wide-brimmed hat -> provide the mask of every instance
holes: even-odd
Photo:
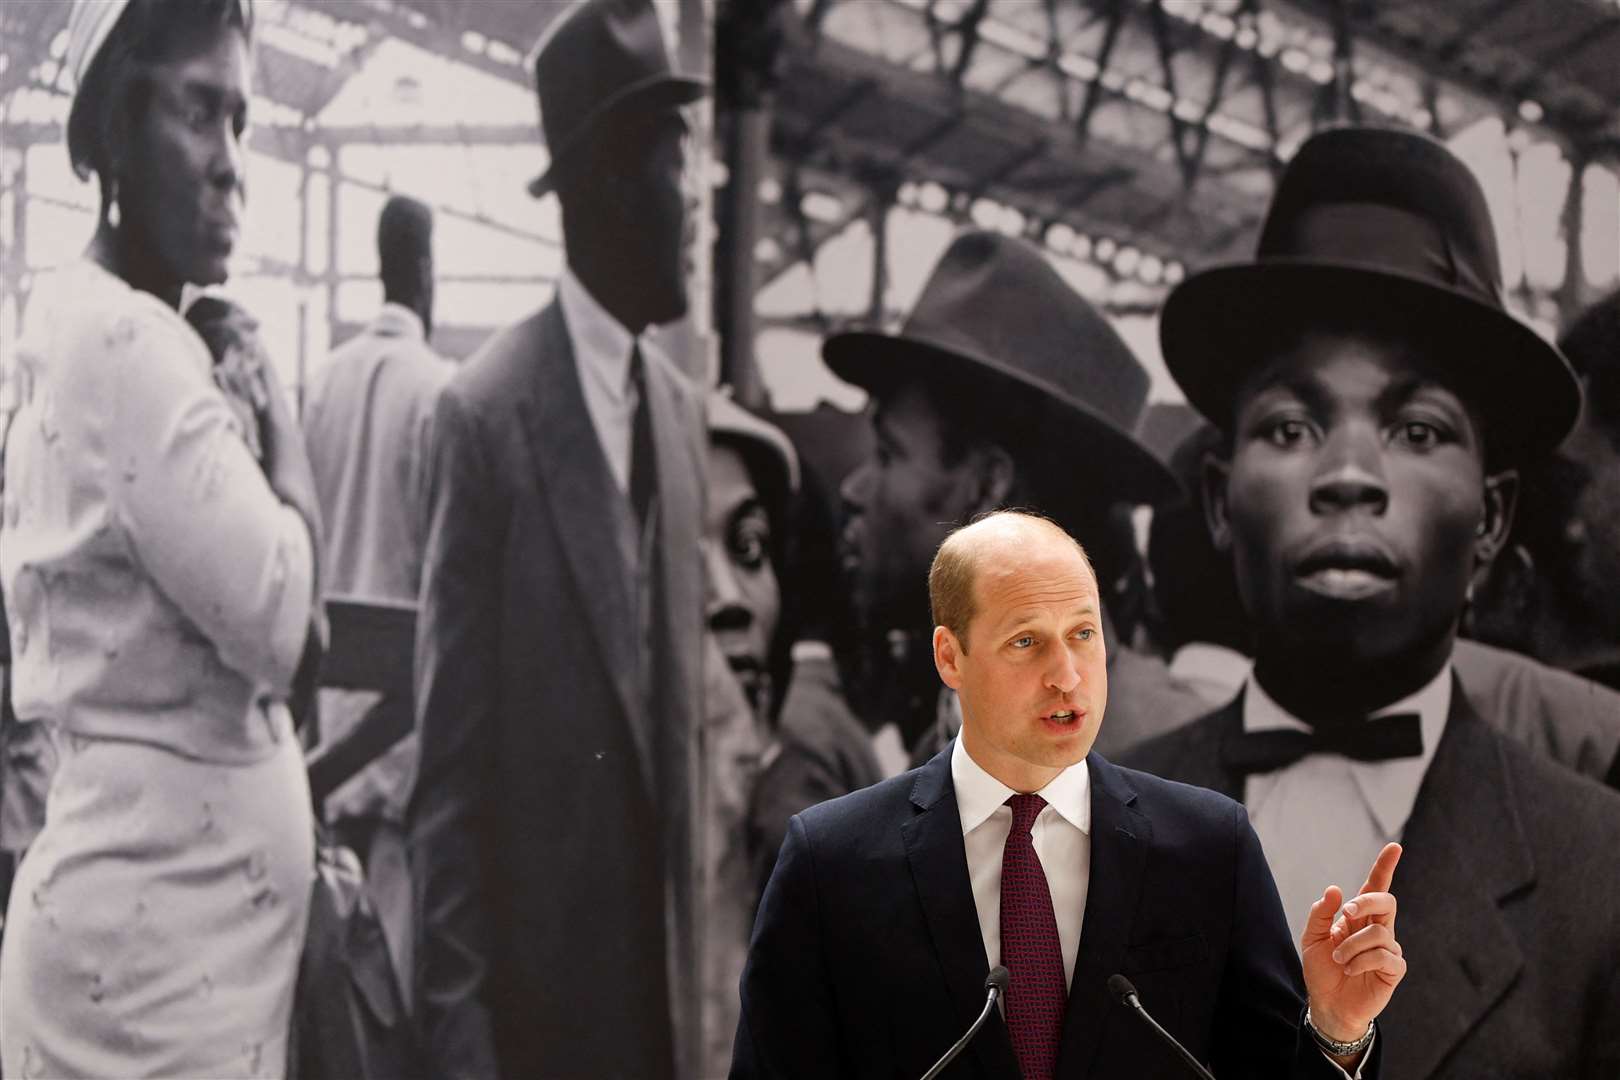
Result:
[[[1380,326],[1408,327],[1427,346],[1444,342],[1426,358],[1458,383],[1484,411],[1492,456],[1507,462],[1550,449],[1571,429],[1580,409],[1580,386],[1559,350],[1506,310],[1495,233],[1483,191],[1470,170],[1440,142],[1412,130],[1340,128],[1317,133],[1302,146],[1278,182],[1253,262],[1214,268],[1190,276],[1169,295],[1161,315],[1161,345],[1169,370],[1192,403],[1221,429],[1231,428],[1236,392],[1282,331],[1318,322],[1353,326],[1361,313]]]
[[[1087,486],[1120,501],[1154,502],[1178,493],[1178,486],[1164,465],[1131,436],[1147,400],[1150,377],[1106,319],[1066,283],[1043,255],[1026,242],[989,231],[959,233],[943,254],[898,335],[865,329],[832,335],[823,344],[823,356],[836,375],[880,397],[905,380],[939,382],[970,397],[978,387],[1002,390],[990,400],[1017,402],[1017,415],[1003,416],[1008,431],[1038,434],[1040,460],[1028,464],[1047,475],[1067,467]]]
[[[605,119],[631,106],[650,108],[685,105],[703,96],[709,87],[705,80],[674,72],[656,13],[649,0],[582,0],[557,18],[536,49],[535,74],[543,129],[550,158],[549,168],[529,184],[530,194],[538,198],[551,191],[556,171],[586,142]]]

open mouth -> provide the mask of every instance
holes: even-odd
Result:
[[[1059,728],[1068,728],[1077,725],[1086,715],[1085,710],[1071,709],[1056,710],[1045,715],[1041,718],[1047,723]]]

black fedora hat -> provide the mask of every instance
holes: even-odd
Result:
[[[837,375],[880,397],[901,382],[919,378],[960,386],[967,395],[978,385],[1008,392],[1017,403],[1018,414],[1004,417],[1009,429],[1041,434],[1052,432],[1082,435],[1039,445],[1043,460],[1030,463],[1046,472],[1069,467],[1120,501],[1156,502],[1180,491],[1168,469],[1130,435],[1144,410],[1150,377],[1104,317],[1068,285],[1040,252],[1022,240],[984,231],[966,231],[955,237],[937,264],[899,334],[856,330],[833,335],[823,343],[823,357]],[[1060,458],[1078,445],[1071,463]]]
[[[535,72],[542,124],[551,161],[548,170],[529,184],[530,194],[538,198],[551,191],[555,173],[604,120],[631,105],[648,108],[685,105],[703,96],[709,87],[705,80],[674,72],[651,0],[582,0],[557,17],[536,49]]]
[[[1465,388],[1484,411],[1492,455],[1507,463],[1551,449],[1569,432],[1580,410],[1580,386],[1559,350],[1506,310],[1495,233],[1483,191],[1471,171],[1441,143],[1416,131],[1347,127],[1318,132],[1302,146],[1279,179],[1253,262],[1210,269],[1190,276],[1169,295],[1160,318],[1161,345],[1169,370],[1192,403],[1222,430],[1231,428],[1236,392],[1282,329],[1309,326],[1314,319],[1352,325],[1360,313],[1444,344],[1431,359]]]

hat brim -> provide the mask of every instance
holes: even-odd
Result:
[[[1213,268],[1188,278],[1169,296],[1161,313],[1160,338],[1166,365],[1192,405],[1224,432],[1232,429],[1238,391],[1280,333],[1325,317],[1342,322],[1345,312],[1382,311],[1403,314],[1416,331],[1434,329],[1455,345],[1440,362],[1456,373],[1458,386],[1484,411],[1492,459],[1509,463],[1552,450],[1573,427],[1580,409],[1581,390],[1574,373],[1558,349],[1512,315],[1469,296],[1417,278],[1363,266],[1313,260],[1275,258],[1261,262]]]
[[[695,77],[660,73],[650,76],[624,87],[594,108],[563,145],[551,149],[551,160],[546,170],[528,184],[528,193],[538,199],[553,191],[559,168],[566,169],[568,162],[607,119],[631,108],[656,108],[687,105],[707,95],[710,83]]]
[[[1105,415],[1050,384],[988,357],[967,354],[917,337],[870,331],[849,331],[829,336],[823,344],[822,357],[837,376],[880,397],[908,379],[930,379],[959,384],[970,394],[975,385],[1001,385],[1027,397],[1028,411],[1007,421],[1022,431],[1062,431],[1078,423],[1084,428],[1084,439],[1052,446],[1049,456],[1037,464],[1045,473],[1062,464],[1059,456],[1070,446],[1078,446],[1071,467],[1077,478],[1076,486],[1105,495],[1110,501],[1156,504],[1178,497],[1183,489],[1161,461]]]

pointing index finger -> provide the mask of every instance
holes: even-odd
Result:
[[[1380,892],[1389,892],[1392,882],[1395,869],[1403,850],[1400,844],[1392,842],[1385,845],[1377,857],[1360,891],[1361,893]]]

